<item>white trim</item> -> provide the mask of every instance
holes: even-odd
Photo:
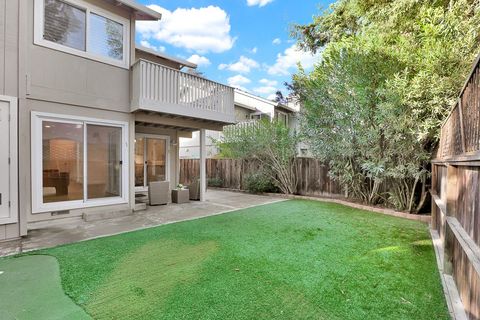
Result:
[[[44,0],[34,0],[34,44],[85,58],[97,61],[124,68],[129,70],[130,64],[130,20],[119,16],[81,0],[59,0],[85,10],[86,12],[86,18],[85,51],[79,50],[50,41],[43,39],[44,27]],[[123,25],[123,59],[122,61],[96,54],[88,51],[89,41],[90,12],[109,19]]]
[[[16,97],[0,95],[0,101],[4,101],[9,103],[9,114],[10,118],[9,125],[10,141],[8,150],[10,159],[9,185],[10,217],[8,218],[0,218],[0,224],[14,223],[18,222],[18,217],[19,213],[18,208],[18,141],[17,119],[18,115],[18,101]]]
[[[135,192],[148,192],[148,182],[146,178],[147,175],[145,162],[147,158],[145,158],[147,151],[146,143],[146,139],[150,138],[153,139],[161,139],[165,140],[166,146],[166,156],[165,154],[166,162],[165,168],[166,172],[165,177],[165,181],[171,182],[170,179],[170,136],[165,135],[149,134],[139,133],[135,133],[135,139],[140,138],[146,138],[144,141],[144,149],[143,147],[144,155],[144,164],[143,162],[144,170],[144,186],[135,186]]]
[[[40,112],[33,112],[31,114],[31,150],[32,204],[32,213],[36,213],[67,210],[109,205],[129,203],[129,139],[128,122],[120,121],[108,120]],[[84,152],[83,156],[84,170],[83,178],[84,192],[84,200],[79,200],[47,203],[43,203],[42,190],[43,179],[42,160],[43,149],[42,146],[42,122],[46,120],[67,123],[80,123],[84,125]],[[122,131],[121,139],[122,149],[121,190],[121,197],[104,198],[91,200],[87,199],[87,189],[88,181],[86,164],[87,150],[85,146],[87,142],[85,136],[88,124],[92,124],[116,127],[120,127]]]
[[[285,117],[285,123],[284,124],[287,128],[289,125],[289,117],[287,113],[285,112],[276,110],[275,119],[277,121],[279,121],[279,115],[281,115]]]

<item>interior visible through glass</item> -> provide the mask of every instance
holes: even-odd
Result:
[[[167,178],[167,170],[166,166],[167,162],[167,140],[161,138],[139,137],[137,136],[135,143],[135,187],[147,187],[149,182],[160,181],[165,181]]]
[[[144,158],[145,144],[144,138],[140,137],[135,140],[135,186],[138,187],[143,187],[144,185]]]
[[[121,169],[122,163],[121,132],[121,128],[117,127],[87,124],[87,199],[93,199],[100,198],[117,197],[121,196]]]
[[[43,203],[78,200],[83,200],[83,124],[77,124],[42,121],[42,142],[43,156],[42,167],[43,177],[42,181]]]
[[[147,145],[146,149],[147,153],[147,182],[162,181],[166,181],[166,140],[162,139],[155,139],[147,138]]]

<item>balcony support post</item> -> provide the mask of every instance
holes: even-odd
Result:
[[[207,185],[206,176],[207,178],[206,165],[206,156],[207,152],[206,147],[206,129],[200,129],[200,169],[200,201],[203,202],[205,201],[205,194]]]

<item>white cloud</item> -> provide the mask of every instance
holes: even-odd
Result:
[[[211,6],[199,8],[179,8],[173,11],[170,11],[157,5],[149,5],[148,7],[163,14],[161,21],[138,21],[136,24],[136,30],[141,36],[143,40],[154,39],[165,42],[177,47],[193,50],[202,54],[209,52],[221,53],[231,49],[236,39],[230,35],[230,19],[227,13],[222,9],[216,6]]]
[[[252,54],[256,54],[258,52],[258,48],[256,47],[253,48],[249,50],[248,51]]]
[[[272,101],[276,100],[276,93],[272,94],[267,97],[268,100],[272,100]]]
[[[152,45],[149,41],[145,40],[140,41],[140,43],[143,47],[144,47],[157,51],[161,52],[165,52],[166,50],[167,49],[163,46],[156,46]]]
[[[255,60],[248,58],[244,56],[241,56],[239,60],[237,62],[229,64],[220,64],[218,67],[219,70],[224,70],[226,69],[235,72],[244,73],[248,73],[253,69],[258,68],[261,66]]]
[[[237,75],[229,78],[227,80],[228,85],[245,91],[249,91],[247,89],[243,87],[245,85],[251,83],[251,80],[241,75]]]
[[[264,79],[266,78],[259,80],[259,83],[263,84],[267,86],[278,86],[278,81],[274,80]]]
[[[272,44],[276,45],[280,45],[282,42],[280,38],[275,38],[272,42]]]
[[[201,66],[209,66],[211,63],[209,59],[203,56],[202,56],[195,54],[186,60],[188,61],[195,64],[200,67]]]
[[[273,94],[278,90],[276,87],[270,86],[265,86],[261,87],[258,87],[253,89],[254,92],[265,95],[269,95]]]
[[[300,63],[303,67],[307,69],[312,67],[319,60],[321,56],[320,52],[314,55],[310,53],[300,50],[296,45],[292,45],[283,52],[278,54],[276,61],[274,65],[268,67],[268,73],[271,75],[287,75],[291,74],[291,70],[297,67],[297,63]]]
[[[257,6],[262,7],[274,1],[272,0],[247,0],[247,5],[250,6]]]

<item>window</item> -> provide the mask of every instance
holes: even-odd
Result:
[[[128,202],[128,182],[128,150],[127,141],[128,127],[127,123],[70,117],[66,119],[58,116],[33,112],[32,117],[32,186],[33,212],[39,212],[63,210],[93,206]]]
[[[89,45],[90,51],[96,54],[119,60],[123,60],[123,25],[110,19],[92,13],[90,16],[90,30]]]
[[[45,0],[44,27],[44,32],[43,36],[46,40],[61,44],[72,48],[84,51],[86,50],[85,36],[86,32],[86,11],[75,7],[71,5],[58,0]]]
[[[79,200],[83,200],[83,164],[84,128],[82,123],[65,123],[50,121],[44,121],[42,127],[42,195],[44,203],[64,201]]]
[[[266,113],[259,112],[255,112],[255,113],[250,114],[250,119],[252,120],[256,120],[269,119],[270,117],[270,115]]]
[[[280,123],[286,126],[288,126],[288,115],[286,113],[278,111],[277,113],[276,111],[276,120]]]
[[[35,0],[35,43],[44,46],[69,53],[123,67],[128,68],[128,56],[129,20],[121,17],[116,16],[81,0]]]

